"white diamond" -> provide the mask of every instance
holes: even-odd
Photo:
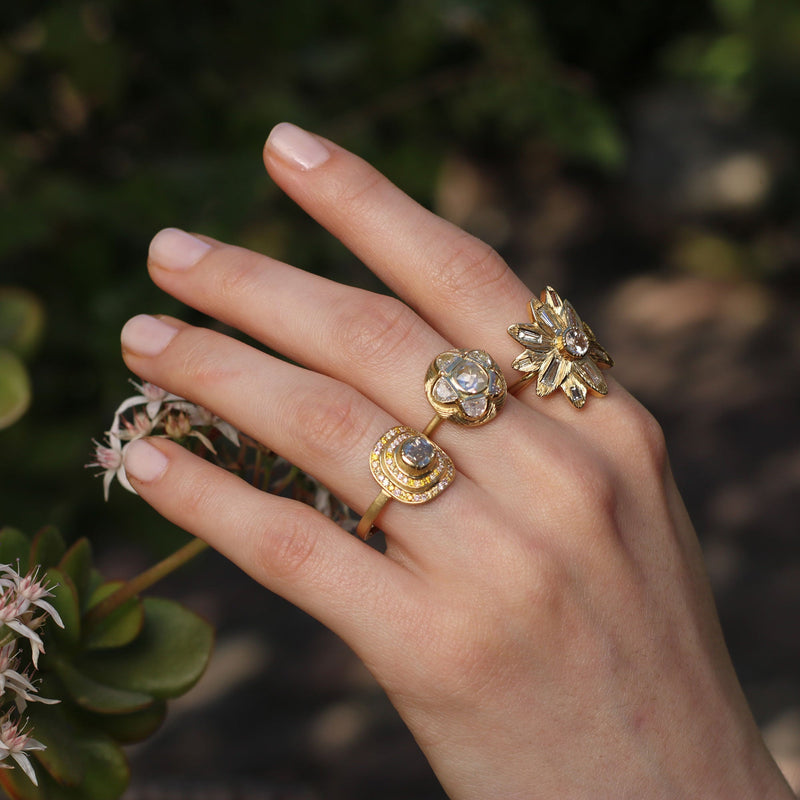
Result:
[[[577,328],[573,327],[568,329],[563,336],[564,347],[571,356],[578,358],[582,358],[587,354],[590,344],[589,339],[585,332]]]
[[[453,363],[460,359],[460,356],[456,353],[448,351],[439,355],[436,359],[435,363],[437,368],[442,371],[446,371]]]
[[[454,380],[463,391],[472,395],[476,395],[486,390],[488,383],[488,376],[486,372],[479,364],[467,361],[463,361],[452,370],[452,375]]]
[[[542,344],[542,335],[526,329],[519,328],[515,338],[523,344]]]
[[[485,395],[479,395],[481,396],[465,398],[460,404],[462,409],[467,416],[473,419],[476,419],[480,417],[486,412],[488,405],[488,401]]]
[[[434,398],[438,401],[444,403],[450,403],[454,401],[458,398],[457,392],[445,378],[441,377],[435,382],[432,392]]]

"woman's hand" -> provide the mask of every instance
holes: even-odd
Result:
[[[792,798],[763,745],[733,673],[720,632],[695,536],[670,475],[662,433],[653,418],[612,380],[608,398],[591,397],[579,412],[561,395],[540,399],[532,388],[510,398],[495,421],[474,430],[444,422],[432,436],[455,461],[457,479],[440,497],[420,507],[389,502],[379,519],[388,544],[384,556],[309,507],[261,492],[167,440],[135,441],[127,448],[127,474],[143,498],[175,523],[206,540],[263,584],[314,615],[349,643],[367,665],[408,724],[451,798],[472,798]],[[378,492],[368,466],[369,451],[384,432],[398,423],[422,429],[433,415],[422,390],[426,367],[437,354],[453,346],[488,350],[513,382],[511,362],[521,349],[506,333],[507,325],[524,320],[531,293],[489,247],[423,209],[363,161],[327,141],[285,124],[274,128],[265,148],[266,169],[287,193],[367,264],[404,302],[326,280],[250,251],[168,229],[155,236],[148,265],[153,279],[165,291],[303,365],[297,367],[215,332],[166,318],[134,317],[122,332],[125,361],[136,374],[212,410],[320,480],[353,509],[363,514]]]

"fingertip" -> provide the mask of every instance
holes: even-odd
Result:
[[[288,166],[296,170],[304,171],[310,171],[320,166],[330,158],[331,152],[321,139],[297,126],[287,122],[281,122],[273,127],[264,145],[264,158],[266,162],[275,157]]]
[[[129,443],[124,449],[123,458],[125,470],[127,476],[141,483],[152,483],[160,479],[166,471],[169,464],[169,459],[165,453],[145,439],[138,439]]]

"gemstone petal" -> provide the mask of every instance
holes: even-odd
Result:
[[[465,414],[472,419],[476,419],[482,416],[486,411],[488,407],[488,398],[484,395],[465,398],[460,401],[460,406]]]
[[[443,377],[439,377],[433,387],[432,392],[434,398],[438,401],[444,403],[451,403],[458,399],[458,394],[447,379]]]

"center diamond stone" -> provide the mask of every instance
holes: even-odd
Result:
[[[420,436],[415,436],[405,441],[401,446],[400,451],[400,456],[405,464],[415,469],[424,469],[430,465],[434,455],[434,450],[432,444],[424,438]]]
[[[487,373],[480,365],[470,361],[461,361],[452,372],[452,377],[455,382],[465,393],[473,395],[482,393],[487,389],[489,381]]]
[[[588,352],[590,343],[587,334],[579,328],[574,327],[566,330],[563,336],[564,347],[568,354],[576,358],[583,358]]]

